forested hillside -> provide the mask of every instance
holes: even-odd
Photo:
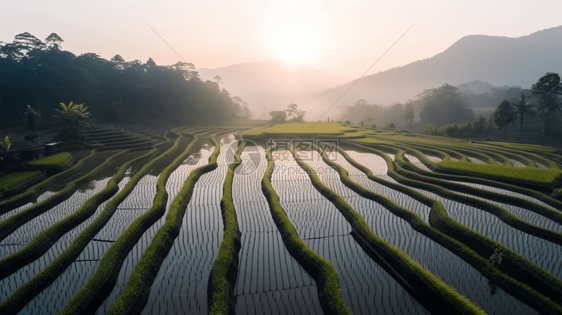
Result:
[[[126,61],[118,54],[109,61],[93,53],[78,55],[62,49],[61,45],[63,41],[58,35],[53,33],[43,41],[28,33],[23,33],[16,36],[12,43],[0,43],[0,122],[3,127],[21,123],[25,109],[28,104],[42,112],[43,119],[50,119],[53,110],[58,107],[60,102],[86,103],[96,120],[109,121],[132,119],[141,116],[147,116],[174,121],[198,121],[224,118],[240,115],[244,106],[240,99],[233,97],[216,82],[201,80],[192,63],[180,62],[169,66],[157,65],[151,58],[145,63],[138,60]]]

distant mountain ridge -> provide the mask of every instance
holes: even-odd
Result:
[[[332,86],[347,82],[351,79],[319,70],[304,64],[291,65],[276,61],[261,61],[242,63],[214,69],[201,68],[197,70],[203,80],[210,80],[217,75],[221,77],[225,87],[232,95],[237,96],[250,103],[250,107],[254,112],[254,117],[262,117],[265,112],[286,107],[291,102],[299,103],[306,95],[314,94]]]
[[[528,88],[547,72],[553,72],[562,73],[562,26],[539,31],[526,36],[514,38],[494,36],[476,35],[465,36],[441,53],[426,59],[364,77],[340,102],[340,104],[352,104],[359,99],[365,99],[370,103],[375,103],[385,105],[398,101],[403,102],[414,97],[425,89],[438,87],[445,83],[456,85],[476,80],[481,80],[495,86],[515,85]],[[319,102],[338,99],[353,82],[329,89],[313,96]]]

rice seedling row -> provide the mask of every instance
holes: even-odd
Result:
[[[166,216],[170,208],[172,202],[176,197],[180,191],[186,179],[194,169],[207,164],[209,157],[213,151],[214,147],[210,147],[205,143],[205,149],[196,150],[186,158],[179,167],[171,173],[166,184],[166,190],[168,193],[168,200],[165,214],[144,233],[137,243],[129,253],[125,259],[119,273],[116,285],[104,302],[97,310],[97,314],[107,314],[113,302],[119,297],[128,281],[134,268],[137,264],[145,250],[151,243],[155,235],[160,228],[166,221]],[[177,270],[168,270],[169,273],[177,273]],[[176,282],[180,278],[171,278]]]
[[[368,224],[371,230],[391,244],[399,248],[429,271],[455,289],[460,293],[479,305],[489,314],[511,313],[524,314],[537,314],[534,310],[492,284],[470,265],[443,247],[424,235],[416,231],[404,220],[396,216],[380,205],[368,199],[362,197],[331,176],[320,177],[333,190],[342,192],[342,196],[354,209],[360,213]],[[354,167],[339,153],[335,161],[351,174],[350,178],[362,186],[378,194],[383,195],[397,203],[404,197],[395,198],[396,194],[387,193],[394,190],[368,179],[366,175]],[[409,205],[400,205],[426,218],[429,214],[429,208],[414,199]],[[368,160],[376,160],[375,164],[379,164],[378,169],[382,169],[387,163],[379,156],[367,156],[367,154],[347,151],[348,155],[358,162],[353,156],[361,156]],[[369,186],[369,182],[375,184]]]
[[[233,153],[228,150],[234,138],[229,135],[221,140],[220,153],[217,160],[218,167],[213,171],[203,174],[196,183],[184,216],[180,231],[170,251],[164,260],[152,285],[147,303],[141,314],[149,314],[158,313],[162,309],[166,309],[172,313],[184,314],[191,313],[208,313],[207,296],[207,291],[209,275],[219,249],[223,236],[223,224],[220,205],[223,193],[223,184],[228,166],[233,159],[228,155]],[[206,164],[214,148],[203,150],[201,159],[195,168]]]
[[[0,260],[16,252],[19,248],[15,246],[1,246],[5,244],[13,244],[26,245],[41,232],[50,226],[68,216],[81,206],[85,201],[105,188],[106,185],[110,178],[93,181],[77,191],[70,198],[55,206],[48,211],[40,215],[24,224],[0,242]]]
[[[243,162],[235,171],[233,186],[233,198],[240,228],[242,245],[239,257],[239,268],[236,291],[237,301],[237,313],[259,314],[265,311],[275,313],[301,313],[314,314],[321,310],[315,282],[289,253],[284,244],[281,236],[271,216],[265,195],[258,193],[261,188],[261,178],[267,167],[267,162],[264,148],[251,146],[245,148],[241,156]]]
[[[9,295],[40,272],[47,266],[51,264],[63,251],[67,249],[77,236],[98,217],[105,207],[109,200],[97,206],[95,214],[64,235],[40,258],[22,268],[15,273],[0,282],[0,301],[5,299]],[[130,172],[119,184],[119,192],[124,187],[130,178]]]
[[[467,196],[472,198],[476,198],[490,203],[503,208],[510,212],[516,216],[531,224],[545,228],[559,233],[562,232],[562,225],[552,220],[537,213],[518,206],[507,204],[492,200],[487,199],[471,194],[460,192],[456,193]],[[502,189],[476,184],[454,181],[451,182],[470,186],[490,191],[508,195],[515,196],[536,202],[549,208],[556,211],[555,209],[531,197]],[[408,159],[416,166],[424,164],[415,156],[408,156]],[[432,172],[428,168],[427,171]]]
[[[338,210],[313,187],[307,175],[287,152],[278,152],[287,157],[282,161],[275,161],[276,167],[272,176],[272,183],[289,218],[293,222],[298,233],[308,246],[333,263],[338,273],[343,296],[352,311],[357,314],[363,313],[367,310],[377,309],[392,313],[426,314],[426,310],[381,267],[372,260],[349,235],[351,227]],[[377,287],[384,296],[380,300],[380,304],[375,302],[376,292],[367,290],[374,283],[378,283]],[[289,182],[289,170],[294,170]],[[296,180],[299,184],[297,189],[293,188]],[[349,261],[349,257],[354,257],[353,261]],[[394,299],[395,295],[401,298]]]
[[[69,268],[50,286],[30,302],[21,312],[32,312],[32,310],[43,310],[53,313],[58,313],[62,308],[87,281],[97,268],[100,260],[111,245],[117,238],[129,225],[152,205],[152,201],[156,193],[156,184],[158,177],[150,175],[145,175],[135,187],[131,194],[120,205],[115,213],[103,228],[86,247],[73,265]]]

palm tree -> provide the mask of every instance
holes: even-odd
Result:
[[[519,120],[520,128],[520,138],[519,136],[520,144],[522,141],[522,129],[525,117],[531,118],[536,116],[537,112],[533,109],[534,105],[528,102],[524,94],[522,94],[520,98],[516,98],[512,99],[511,105],[512,105],[514,112],[515,118]]]
[[[86,123],[86,122],[91,116],[90,112],[88,111],[88,107],[83,104],[76,104],[71,101],[68,105],[61,103],[60,104],[61,109],[55,109],[55,115],[52,117],[58,118],[61,123],[63,127],[68,133],[72,132],[74,125],[77,125],[78,129],[81,129]]]
[[[549,94],[540,101],[538,108],[539,115],[543,122],[543,145],[544,145],[546,134],[551,132],[554,127],[555,118],[558,113],[562,112],[562,99],[555,94]]]

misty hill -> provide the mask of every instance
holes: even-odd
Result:
[[[316,93],[333,86],[347,82],[350,79],[319,70],[304,64],[291,65],[275,61],[261,61],[257,62],[242,63],[214,69],[197,69],[203,80],[210,80],[217,75],[221,77],[225,88],[234,96],[238,96],[249,103],[254,113],[254,117],[258,118],[266,112],[276,109],[282,109],[292,102],[298,103],[304,96]]]
[[[403,102],[414,97],[425,89],[438,87],[445,83],[457,86],[463,83],[475,80],[483,80],[494,86],[520,86],[528,88],[547,72],[553,72],[562,73],[562,26],[554,28],[547,29],[522,37],[514,38],[479,35],[474,35],[463,37],[446,50],[436,56],[368,76],[364,78],[341,100],[341,104],[353,104],[359,99],[365,99],[371,103],[388,104],[398,101]],[[338,98],[350,86],[351,82],[314,95],[320,101],[332,101]]]

